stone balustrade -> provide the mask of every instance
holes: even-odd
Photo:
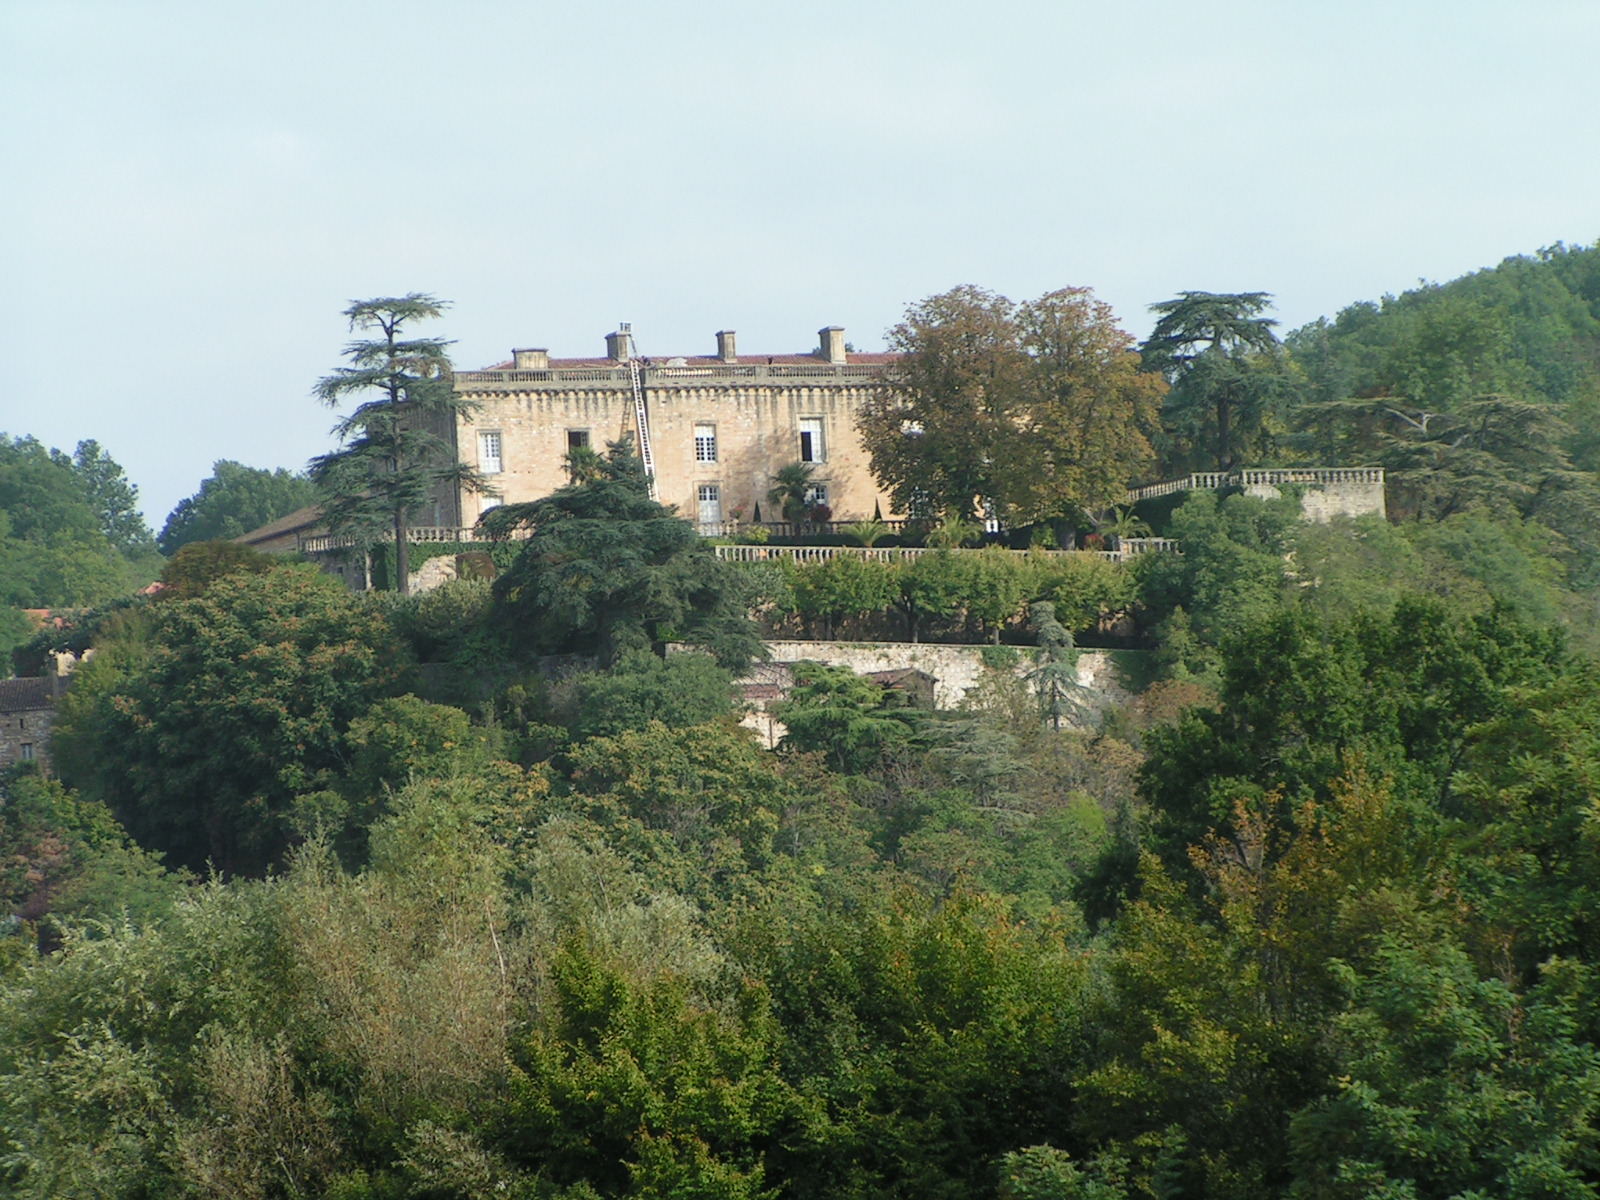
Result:
[[[1183,478],[1128,490],[1124,502],[1128,504],[1190,490],[1214,490],[1229,486],[1252,487],[1304,484],[1316,486],[1355,484],[1385,484],[1384,468],[1378,467],[1299,467],[1246,469],[1230,473],[1220,472],[1197,472]]]
[[[730,364],[697,364],[690,366],[641,365],[641,383],[647,388],[702,386],[707,383],[734,380],[757,383],[768,380],[814,379],[820,382],[882,378],[887,368],[878,364],[832,364],[820,361],[814,364],[770,364],[757,362]],[[608,367],[486,370],[456,372],[454,378],[458,390],[469,392],[514,390],[533,384],[540,388],[591,387],[596,383],[632,388],[627,366]]]
[[[878,562],[895,562],[912,560],[921,556],[941,552],[930,548],[801,547],[752,545],[715,546],[715,556],[724,561],[746,563],[765,562],[789,559],[803,563],[817,563],[843,556],[852,556]],[[1011,553],[1041,555],[1052,558],[1090,556],[1112,561],[1121,561],[1141,553],[1159,550],[1177,552],[1178,543],[1171,539],[1137,539],[1142,542],[1163,543],[1140,550],[1051,550],[1007,551]],[[982,550],[955,549],[945,552],[953,554],[984,553]]]

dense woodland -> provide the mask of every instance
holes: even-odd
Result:
[[[1196,351],[1195,306],[1166,305],[1135,380],[1122,361],[1104,377],[1128,403],[1127,463],[1152,478],[1222,461],[1380,463],[1390,470],[1390,517],[1303,524],[1297,502],[1200,491],[1133,513],[1051,508],[1030,481],[1015,503],[1041,541],[1147,523],[1185,547],[1120,563],[1005,550],[797,566],[728,564],[650,495],[627,446],[574,463],[574,484],[541,501],[494,510],[498,532],[522,528],[494,582],[464,580],[421,595],[351,594],[315,570],[208,539],[304,505],[303,480],[224,463],[153,544],[119,469],[91,442],[69,457],[20,438],[0,446],[0,580],[7,605],[74,609],[64,627],[10,633],[19,670],[93,646],[57,716],[54,777],[19,768],[2,782],[0,860],[0,1192],[24,1197],[755,1198],[1587,1197],[1600,1193],[1600,634],[1600,249],[1557,248],[1275,336],[1259,322]],[[789,735],[771,752],[741,726],[733,681],[770,631],[980,641],[990,671],[959,711],[933,713],[849,671],[805,667],[778,710]],[[1107,315],[1076,291],[1021,307],[966,288],[917,306],[895,338],[914,353],[937,321],[983,318],[989,350],[1030,404],[1061,379],[1040,328]],[[1135,703],[1112,707],[1076,688],[1077,646],[1117,639]],[[953,501],[935,543],[970,535]],[[931,409],[918,418],[927,454],[944,446]],[[950,492],[1006,498],[1000,475]]]

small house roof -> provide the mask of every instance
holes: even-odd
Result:
[[[0,712],[10,713],[53,709],[55,700],[54,679],[47,677],[26,677],[11,679],[0,679]]]

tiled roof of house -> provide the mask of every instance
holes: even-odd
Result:
[[[234,541],[247,545],[251,545],[291,531],[315,526],[321,520],[321,508],[314,505],[305,507],[233,539]]]
[[[0,679],[0,712],[8,713],[40,710],[52,708],[54,704],[54,680],[49,677],[27,677],[12,679]]]

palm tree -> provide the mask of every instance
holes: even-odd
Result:
[[[1111,508],[1109,516],[1097,523],[1101,529],[1110,534],[1120,542],[1126,539],[1148,537],[1152,532],[1150,525],[1136,514],[1131,506],[1124,508]]]
[[[783,520],[797,523],[807,519],[813,485],[814,467],[802,462],[794,462],[778,470],[774,477],[774,485],[769,491],[767,496],[769,503],[778,506]]]
[[[958,513],[952,511],[945,514],[939,525],[927,534],[926,541],[929,546],[948,549],[957,548],[981,535],[983,531],[982,526],[975,522],[967,520]]]
[[[871,520],[857,522],[846,527],[842,532],[848,537],[869,549],[890,532],[889,526],[878,517]]]

